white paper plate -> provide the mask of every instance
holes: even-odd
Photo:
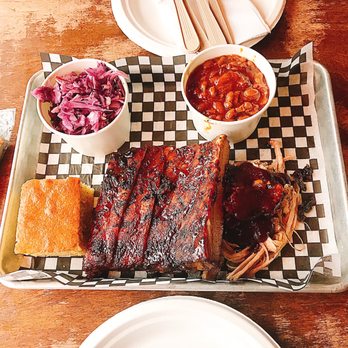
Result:
[[[172,31],[168,29],[171,24],[171,19],[163,15],[163,8],[159,5],[161,0],[111,0],[112,10],[117,23],[121,30],[134,42],[148,51],[161,56],[172,56],[184,54],[185,50]],[[285,0],[253,0],[254,4],[258,9],[263,18],[270,28],[272,30],[280,19],[285,6]],[[266,35],[247,42],[245,46],[251,47],[265,37]],[[241,22],[240,25],[244,26],[249,24]],[[221,0],[224,2],[229,0]]]
[[[214,301],[196,297],[186,296],[171,296],[144,302],[129,308],[119,313],[102,324],[82,343],[81,348],[119,348],[180,348],[211,348],[244,347],[257,348],[280,347],[277,343],[260,327],[250,319],[232,308]]]

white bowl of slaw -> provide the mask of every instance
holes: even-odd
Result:
[[[96,132],[80,135],[67,134],[57,130],[52,125],[51,118],[48,111],[52,105],[48,102],[42,102],[37,99],[37,106],[38,114],[45,127],[53,133],[58,135],[63,139],[76,151],[84,155],[95,157],[100,156],[104,156],[117,150],[129,139],[130,127],[130,116],[128,107],[129,93],[126,80],[121,76],[119,76],[123,88],[125,93],[125,101],[117,117],[106,126],[100,129]],[[114,66],[109,63],[94,59],[87,58],[70,62],[62,65],[52,72],[44,81],[42,86],[53,87],[56,83],[56,76],[63,76],[72,72],[79,74],[89,68],[96,68],[99,62],[104,63],[110,70],[118,70]]]

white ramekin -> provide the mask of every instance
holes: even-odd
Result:
[[[47,129],[63,138],[71,147],[80,153],[89,156],[104,156],[116,150],[123,145],[126,140],[128,140],[130,131],[130,116],[128,106],[129,93],[127,84],[124,78],[120,77],[125,93],[125,102],[118,116],[107,126],[94,133],[82,135],[71,135],[58,131],[52,127],[51,119],[48,111],[50,106],[50,102],[43,102],[37,101],[37,108],[39,116],[42,122]],[[53,87],[56,82],[56,76],[61,76],[73,72],[80,73],[84,71],[88,68],[95,68],[100,60],[94,59],[80,59],[62,65],[52,72],[44,81],[42,86],[48,86]],[[112,70],[117,70],[114,66],[106,62],[102,62]]]
[[[208,140],[212,140],[217,136],[221,134],[226,134],[231,144],[237,143],[249,137],[255,130],[262,116],[269,106],[275,94],[276,88],[276,80],[274,72],[269,62],[261,54],[250,48],[238,45],[227,44],[223,45],[214,46],[203,51],[196,55],[187,65],[183,73],[181,81],[181,88],[184,99],[189,109],[195,127],[201,136]],[[248,59],[255,63],[255,64],[264,75],[269,88],[269,97],[267,102],[261,110],[255,114],[245,119],[237,121],[222,121],[211,119],[207,117],[195,109],[190,103],[186,95],[186,86],[188,78],[194,69],[206,61],[220,56],[233,54],[238,55]]]

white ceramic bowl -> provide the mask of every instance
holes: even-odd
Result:
[[[48,111],[51,103],[37,101],[37,108],[39,116],[45,127],[62,138],[77,151],[82,154],[89,156],[103,156],[115,151],[122,146],[129,136],[130,130],[130,116],[128,108],[129,91],[125,79],[120,76],[121,81],[125,92],[125,102],[118,116],[107,126],[94,133],[82,135],[71,135],[58,131],[52,127],[51,119]],[[80,73],[84,71],[88,68],[95,68],[100,61],[95,59],[81,59],[64,64],[52,72],[44,81],[42,85],[53,87],[56,81],[56,76],[61,76],[73,72]],[[106,62],[102,62],[112,70],[117,70],[114,66]]]
[[[212,140],[217,136],[221,134],[226,134],[231,144],[237,143],[249,137],[255,130],[262,116],[269,106],[275,94],[276,88],[276,79],[272,68],[268,61],[260,54],[254,50],[250,48],[238,45],[227,44],[212,47],[205,50],[195,56],[187,65],[182,75],[181,84],[182,93],[185,101],[189,108],[193,121],[195,127],[199,133],[207,140]],[[190,103],[186,95],[186,86],[188,78],[194,69],[206,61],[220,56],[233,54],[238,55],[248,59],[255,63],[255,64],[264,75],[269,88],[269,97],[267,102],[261,110],[255,114],[245,119],[236,121],[222,121],[211,119],[207,117],[195,109]]]

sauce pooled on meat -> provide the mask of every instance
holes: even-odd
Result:
[[[272,218],[283,196],[285,184],[290,182],[289,178],[286,174],[278,173],[273,173],[255,166],[249,162],[244,162],[240,165],[236,166],[232,165],[228,166],[225,177],[224,190],[224,239],[232,243],[238,244],[241,248],[249,246],[253,247],[273,236],[274,232]]]

